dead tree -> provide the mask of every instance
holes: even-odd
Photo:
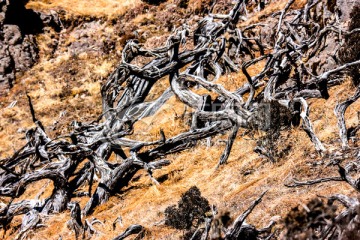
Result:
[[[218,165],[225,164],[231,154],[231,150],[239,128],[269,131],[275,126],[270,116],[261,108],[265,104],[284,107],[294,119],[302,119],[302,126],[319,153],[325,153],[326,149],[314,131],[309,114],[310,109],[307,100],[313,98],[329,98],[328,88],[341,83],[340,79],[347,68],[360,65],[360,60],[342,65],[336,65],[330,70],[325,71],[315,57],[326,49],[328,38],[340,45],[339,33],[349,36],[360,29],[345,31],[336,19],[323,15],[325,1],[308,1],[304,8],[296,10],[291,8],[294,1],[290,0],[284,9],[273,16],[278,20],[274,26],[275,32],[272,39],[265,41],[260,34],[264,24],[257,24],[241,28],[237,25],[247,13],[246,1],[238,0],[228,14],[210,14],[199,21],[195,28],[184,25],[174,30],[163,47],[152,49],[145,49],[135,40],[128,41],[122,53],[122,60],[101,89],[103,114],[97,119],[88,123],[73,122],[71,126],[73,130],[67,135],[51,139],[46,132],[46,128],[36,116],[36,112],[29,97],[30,110],[35,127],[26,132],[27,143],[11,157],[0,161],[0,196],[11,198],[7,205],[0,209],[0,224],[5,230],[15,215],[22,215],[35,210],[39,216],[65,211],[74,196],[89,195],[90,199],[82,211],[85,216],[92,213],[95,208],[123,189],[140,169],[145,169],[153,182],[157,183],[151,172],[168,165],[170,161],[164,159],[167,155],[189,149],[195,146],[199,140],[227,132],[231,132]],[[155,114],[168,99],[174,95],[194,112],[190,130],[168,139],[163,135],[158,141],[148,142],[134,140],[129,137],[134,134],[133,126],[138,120]],[[51,196],[43,201],[35,200],[15,201],[23,195],[28,184],[45,179],[51,180],[54,184]],[[239,71],[241,69],[248,82],[233,92],[215,82],[225,73]],[[162,93],[160,97],[151,101],[145,101],[155,83],[164,77],[168,77],[171,87]],[[339,105],[336,111],[339,121],[341,140],[346,144],[343,116],[347,106],[358,99],[358,90],[353,98]],[[216,99],[200,95],[193,90],[196,86],[218,94]],[[246,69],[262,61],[264,66],[257,75],[251,76]],[[71,220],[74,231],[80,234],[85,225],[76,217]],[[238,235],[243,224],[241,218],[229,232],[229,236]],[[135,58],[151,59],[143,66],[134,65]],[[122,160],[116,163],[110,163],[109,158],[114,153]],[[79,216],[79,207],[74,204],[72,208]],[[184,47],[189,40],[193,41],[193,47]],[[99,181],[96,190],[91,189],[95,181]],[[81,186],[87,186],[88,191],[84,192],[80,191]],[[130,148],[130,154],[125,154],[124,148]],[[318,16],[323,16],[320,24]]]

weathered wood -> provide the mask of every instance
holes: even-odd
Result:
[[[171,163],[163,157],[195,147],[200,140],[230,131],[225,149],[218,164],[226,164],[239,128],[255,130],[272,131],[273,125],[264,127],[272,116],[263,111],[263,104],[274,104],[288,110],[293,118],[299,118],[294,125],[298,125],[301,117],[303,127],[318,152],[324,154],[326,150],[314,131],[309,116],[308,99],[329,98],[329,89],[339,83],[338,78],[344,75],[345,69],[360,65],[360,60],[337,66],[325,72],[316,58],[325,49],[327,40],[335,34],[346,36],[357,33],[360,29],[349,31],[340,28],[337,22],[318,12],[316,8],[324,8],[324,1],[307,1],[303,9],[291,10],[294,0],[290,0],[280,12],[274,14],[275,22],[274,39],[265,41],[260,33],[267,24],[260,23],[238,28],[238,24],[247,13],[249,1],[238,0],[228,14],[209,14],[199,21],[196,27],[184,25],[174,30],[170,35],[164,46],[154,49],[146,49],[135,40],[128,41],[124,47],[121,61],[101,89],[103,114],[91,123],[72,122],[72,133],[51,139],[36,113],[30,97],[28,96],[30,112],[35,127],[26,132],[26,144],[11,157],[0,161],[0,196],[11,197],[12,201],[0,210],[0,224],[5,229],[15,216],[29,213],[30,218],[60,212],[70,205],[72,214],[70,224],[77,237],[87,232],[91,235],[96,232],[89,221],[81,222],[79,205],[71,202],[74,197],[90,196],[89,200],[82,211],[85,216],[92,213],[97,206],[106,202],[113,195],[123,190],[140,169],[145,169],[152,182],[158,184],[152,172]],[[156,114],[171,96],[175,97],[193,112],[190,130],[167,139],[163,133],[158,141],[148,142],[133,139],[134,131],[133,125],[140,120]],[[44,201],[32,200],[17,201],[24,193],[27,185],[45,179],[52,181],[54,186],[51,196]],[[359,86],[354,95],[336,106],[335,111],[337,118],[343,147],[349,146],[344,114],[347,108],[360,97]],[[293,187],[332,181],[345,181],[359,192],[359,180],[351,177],[349,171],[338,165],[340,176],[320,179],[306,182],[294,181]],[[227,233],[227,239],[238,236],[243,231],[260,234],[253,226],[244,224],[244,220],[261,200],[263,194],[248,210],[237,219]],[[237,72],[241,68],[247,81],[235,91],[230,91],[216,81],[223,75],[230,72]],[[147,102],[147,97],[157,81],[164,77],[169,77],[170,87],[156,99]],[[263,61],[265,66],[253,76],[247,68]],[[21,236],[38,225],[38,221],[30,225],[24,217],[24,225]],[[203,88],[218,95],[212,100],[209,94],[201,95],[196,93],[197,88]],[[139,230],[137,225],[120,234],[119,240]],[[150,59],[144,66],[135,65],[135,58]],[[109,158],[114,153],[122,160],[111,164]],[[208,238],[210,219],[202,235],[202,239]],[[272,159],[263,147],[254,150]],[[185,48],[185,42],[192,38],[195,46]],[[340,39],[334,37],[336,48],[340,47]],[[264,1],[258,1],[259,9],[263,8]],[[126,154],[125,148],[130,148],[130,154]],[[318,24],[318,17],[324,19]],[[96,189],[91,188],[98,182]]]
[[[140,225],[132,225],[130,226],[121,234],[112,240],[122,240],[129,236],[134,234],[138,234],[142,231],[143,231],[144,228]]]
[[[267,191],[265,191],[254,201],[248,209],[239,216],[236,218],[231,227],[228,228],[226,232],[225,239],[229,240],[238,239],[243,239],[241,238],[247,239],[247,237],[250,239],[257,239],[259,233],[265,233],[269,232],[269,236],[274,223],[272,222],[270,223],[268,227],[265,228],[260,231],[258,230],[253,226],[245,223],[245,220],[254,209],[262,200]]]
[[[348,149],[348,134],[345,121],[345,115],[344,117],[347,108],[353,103],[360,98],[360,86],[358,86],[354,95],[350,97],[343,102],[342,102],[337,105],[336,106],[334,110],[336,116],[338,120],[339,134],[342,143],[342,147],[346,149],[347,147]]]
[[[41,224],[41,220],[39,216],[39,213],[35,210],[31,210],[25,214],[22,220],[22,222],[19,233],[18,234],[15,238],[17,240],[21,240],[26,238],[26,234],[31,230],[35,230],[37,228],[45,226]]]
[[[76,233],[75,234],[76,239],[79,239],[79,236],[82,236],[83,239],[85,233],[84,230],[84,226],[81,219],[81,210],[78,202],[72,202],[68,204],[69,209],[70,207],[71,215],[71,219],[67,222],[68,228],[69,228]]]
[[[355,190],[360,193],[360,178],[356,179],[355,179],[351,176],[350,171],[353,166],[353,162],[350,162],[345,168],[340,165],[339,163],[335,163],[335,164],[338,168],[339,177],[329,177],[306,181],[301,181],[293,180],[294,184],[286,184],[286,186],[291,187],[297,187],[307,185],[312,185],[325,182],[336,181],[343,181],[349,184]],[[356,168],[357,170],[357,165]]]

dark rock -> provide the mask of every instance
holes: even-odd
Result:
[[[48,15],[36,12],[30,9],[26,9],[25,4],[29,1],[23,0],[0,0],[0,93],[12,87],[17,72],[23,72],[30,68],[36,61],[38,57],[38,51],[36,41],[34,35],[42,32],[45,26],[49,26],[54,27],[59,26],[58,20],[54,14]]]
[[[8,48],[5,44],[0,41],[0,93],[4,90],[10,88],[15,77],[15,68],[13,60],[11,56]]]
[[[20,29],[17,25],[4,25],[3,30],[4,42],[10,45],[14,45],[19,44],[22,42],[22,38],[21,34]]]
[[[115,42],[110,33],[104,31],[106,24],[99,21],[88,22],[82,23],[75,27],[71,33],[70,32],[70,37],[77,40],[70,43],[67,47],[71,53],[77,55],[83,53],[88,53],[96,55],[101,55],[108,54],[111,50],[115,49]]]

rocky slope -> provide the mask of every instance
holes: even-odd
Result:
[[[72,121],[87,122],[95,120],[102,112],[100,88],[121,60],[121,52],[127,40],[135,38],[147,49],[163,46],[174,28],[186,23],[195,27],[199,19],[209,12],[214,1],[170,1],[157,4],[138,1],[64,1],[17,1],[1,0],[0,35],[0,114],[0,158],[7,159],[27,141],[23,136],[27,129],[33,127],[26,94],[31,97],[36,113],[51,138],[70,133]],[[128,187],[110,198],[108,202],[96,208],[93,214],[82,219],[90,221],[94,216],[104,224],[93,225],[97,231],[91,239],[109,239],[117,236],[132,224],[140,224],[146,228],[145,239],[180,239],[185,232],[171,228],[163,223],[166,207],[177,203],[183,193],[193,186],[197,186],[205,198],[219,209],[231,212],[231,218],[238,216],[265,190],[269,190],[259,205],[248,218],[248,222],[260,228],[275,215],[277,220],[278,236],[283,231],[289,219],[288,213],[293,206],[304,205],[318,195],[327,196],[338,193],[356,197],[356,192],[344,182],[333,182],[301,188],[287,188],[283,184],[293,178],[312,179],[326,175],[334,176],[337,172],[336,166],[326,166],[333,156],[339,156],[344,163],[357,156],[359,152],[356,134],[350,142],[350,150],[342,151],[336,120],[333,110],[337,104],[352,95],[355,90],[352,80],[347,76],[342,84],[330,89],[328,99],[314,99],[309,101],[311,118],[316,133],[331,154],[319,155],[300,126],[282,131],[273,151],[277,158],[273,161],[253,151],[260,142],[269,141],[262,131],[249,134],[246,130],[239,130],[227,164],[217,168],[217,164],[225,145],[226,136],[217,136],[212,139],[212,147],[208,148],[205,140],[192,149],[169,155],[170,165],[153,173],[160,185],[154,184],[145,170],[138,171]],[[184,104],[174,96],[154,115],[135,124],[132,138],[151,141],[159,138],[160,128],[168,138],[174,136],[189,128],[190,116],[184,110]],[[43,218],[45,226],[27,234],[28,239],[75,239],[74,231],[68,231],[67,222],[70,218],[70,210]],[[240,22],[239,28],[261,21],[271,26],[261,37],[270,41],[275,22],[271,16],[285,7],[287,1],[268,1],[265,8],[259,12],[256,4],[250,4],[248,16]],[[28,185],[24,194],[16,200],[33,199],[45,199],[51,195],[53,187],[51,180],[43,180]],[[233,92],[247,80],[242,72],[225,74],[216,82]],[[341,12],[340,16],[343,27],[347,26],[355,1],[337,1],[335,9]],[[322,72],[332,68],[337,64],[328,57],[334,47],[329,39],[327,49],[317,56]],[[359,102],[355,102],[345,113],[347,126],[356,128],[359,124]],[[2,228],[4,239],[12,239],[18,235],[23,215],[14,217],[7,230]],[[156,83],[147,100],[156,99],[169,85],[168,79],[164,78]],[[227,13],[234,6],[230,0],[216,1],[215,12]],[[83,208],[90,197],[85,196],[72,198]],[[252,76],[262,69],[264,62],[247,69]],[[299,0],[291,7],[298,10],[307,2]],[[120,215],[122,222],[113,228],[113,223]],[[7,204],[11,198],[1,197],[0,202]],[[144,64],[143,59],[138,59],[136,65]],[[115,164],[118,160],[114,155],[111,159]],[[17,19],[18,14],[25,17]]]

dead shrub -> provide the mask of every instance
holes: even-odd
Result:
[[[210,206],[208,200],[201,196],[200,190],[195,186],[193,186],[181,196],[181,198],[178,203],[178,206],[174,205],[167,207],[165,211],[165,224],[174,228],[181,230],[189,230],[192,228],[196,228],[204,221],[205,213],[210,211]]]

